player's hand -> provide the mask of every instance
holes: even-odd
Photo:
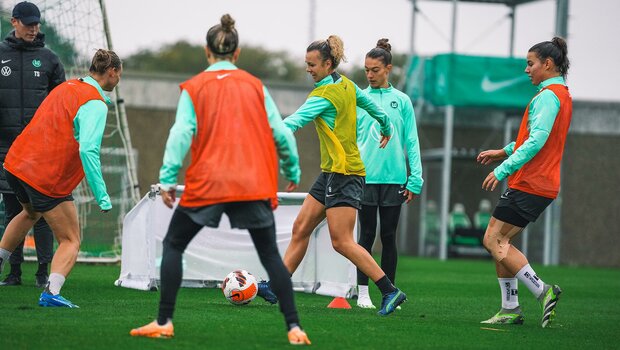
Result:
[[[285,189],[286,192],[291,192],[298,188],[298,184],[297,184],[293,182],[289,182],[286,188]]]
[[[408,204],[415,198],[415,194],[412,192],[408,190],[405,190],[403,194],[404,197],[406,197],[405,202],[407,204]]]
[[[382,137],[380,141],[380,145],[379,148],[385,148],[388,142],[391,138],[391,136],[386,136],[382,134],[381,133]]]
[[[161,190],[160,189],[160,194],[162,198],[163,202],[168,208],[172,208],[176,200],[176,190],[174,187],[167,191]]]
[[[486,165],[498,160],[505,158],[507,156],[506,152],[502,149],[498,150],[486,150],[481,152],[477,157],[477,162],[482,163],[480,164]]]
[[[495,172],[490,172],[487,176],[483,182],[482,186],[482,190],[483,189],[487,191],[493,191],[496,187],[499,182],[494,173]]]

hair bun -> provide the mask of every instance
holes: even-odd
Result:
[[[221,18],[221,25],[224,31],[227,32],[232,32],[235,28],[235,20],[228,14],[224,14]]]
[[[378,48],[384,49],[385,50],[389,52],[391,52],[391,44],[388,43],[389,39],[385,38],[381,38],[383,39],[378,40],[376,46]]]

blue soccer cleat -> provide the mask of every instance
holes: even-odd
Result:
[[[407,295],[398,289],[390,293],[383,295],[381,306],[381,308],[377,313],[382,316],[386,316],[395,311],[398,306],[407,300]]]
[[[276,304],[278,301],[278,299],[271,289],[270,286],[269,282],[264,280],[259,282],[258,283],[258,287],[257,296],[261,297],[262,298],[266,301],[271,304]]]
[[[66,299],[59,294],[57,295],[53,295],[44,291],[41,295],[38,302],[39,306],[44,307],[62,307],[75,308],[79,308],[79,306],[74,304],[70,301]]]

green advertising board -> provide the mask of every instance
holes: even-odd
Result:
[[[407,76],[405,91],[414,100],[421,98],[437,106],[444,106],[451,105],[455,106],[520,108],[525,106],[535,94],[536,90],[524,72],[526,61],[522,58],[510,58],[460,55],[454,54],[444,54],[431,57],[413,57]]]

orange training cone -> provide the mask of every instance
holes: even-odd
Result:
[[[351,307],[346,299],[342,297],[335,297],[330,303],[327,307],[330,308],[349,309],[351,309]]]

